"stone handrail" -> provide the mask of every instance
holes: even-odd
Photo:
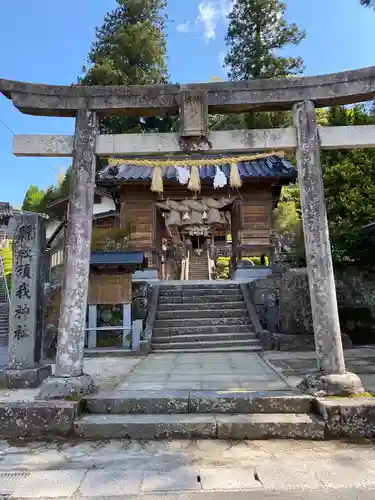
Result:
[[[184,280],[185,278],[186,259],[184,257],[181,262],[181,267],[180,280]]]
[[[148,354],[151,349],[152,335],[155,321],[158,302],[159,296],[159,285],[153,284],[152,286],[149,303],[148,304],[148,313],[145,324],[144,338],[141,342],[141,353]]]
[[[249,315],[257,337],[260,339],[263,333],[263,328],[261,324],[254,304],[251,299],[250,294],[247,283],[241,283],[240,288],[243,295],[247,310]]]
[[[210,248],[207,248],[207,262],[208,268],[209,280],[212,280],[212,270],[215,266],[215,262],[211,257],[211,255]]]
[[[189,273],[190,255],[190,249],[188,249],[187,254],[185,266],[185,278],[183,279],[188,280],[189,278]]]
[[[135,116],[178,115],[182,92],[200,90],[206,94],[209,114],[239,112],[254,109],[258,111],[265,110],[290,109],[295,103],[308,100],[313,102],[318,107],[367,101],[375,98],[375,66],[354,70],[317,76],[253,80],[234,82],[215,82],[180,85],[171,85],[95,86],[89,87],[77,85],[66,86],[38,84],[0,79],[0,91],[21,111],[27,114],[46,116],[75,116],[78,109],[89,109],[103,115],[125,114]]]

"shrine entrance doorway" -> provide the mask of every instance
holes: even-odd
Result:
[[[231,235],[232,219],[232,208],[235,198],[227,197],[215,198],[205,197],[199,199],[169,200],[156,203],[157,209],[161,210],[166,243],[165,262],[167,268],[176,268],[176,263],[180,262],[181,269],[177,266],[178,277],[173,271],[173,279],[190,280],[192,275],[199,276],[199,279],[211,279],[211,271],[214,266],[216,253],[215,246],[215,239],[220,240],[224,234],[224,243],[226,243],[225,235]],[[162,273],[169,276],[172,272]],[[192,272],[196,268],[196,273]]]

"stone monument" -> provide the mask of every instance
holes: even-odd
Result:
[[[21,214],[15,214],[16,224],[16,229],[13,241],[13,264],[10,317],[9,352],[9,360],[6,372],[6,379],[8,388],[37,388],[43,380],[51,374],[51,365],[41,365],[41,356],[43,321],[44,274],[43,260],[45,235],[45,227],[43,218],[37,214]]]

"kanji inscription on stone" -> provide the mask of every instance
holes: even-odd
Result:
[[[20,369],[33,368],[40,360],[40,351],[42,331],[43,296],[43,249],[45,236],[44,227],[44,221],[39,214],[21,214],[16,215],[16,228],[13,240],[13,265],[9,341],[9,369]]]

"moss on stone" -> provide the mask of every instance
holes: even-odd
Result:
[[[334,399],[353,398],[375,398],[375,395],[371,393],[367,392],[362,393],[353,395],[341,396],[327,396],[327,398]]]

